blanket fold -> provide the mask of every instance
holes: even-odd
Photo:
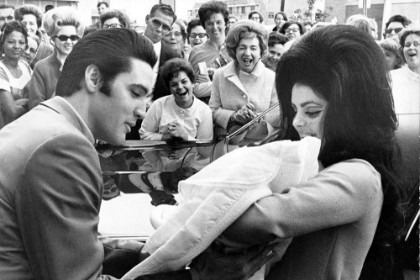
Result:
[[[300,183],[314,177],[318,172],[318,163],[317,159],[320,147],[320,140],[312,137],[307,137],[299,141],[277,141],[257,147],[241,148],[223,156],[186,180],[179,183],[179,189],[182,199],[178,206],[166,207],[171,213],[165,213],[165,220],[159,221],[152,221],[152,225],[162,224],[148,240],[144,249],[152,255],[129,272],[121,279],[132,279],[140,275],[165,272],[182,269],[204,250],[256,201],[273,193],[281,193],[284,189],[296,186]]]

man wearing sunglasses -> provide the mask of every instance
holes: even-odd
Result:
[[[155,100],[161,97],[171,95],[159,73],[159,68],[167,61],[173,58],[179,57],[180,59],[181,55],[178,52],[162,42],[162,38],[170,32],[172,28],[172,24],[176,21],[176,16],[171,6],[166,4],[158,4],[153,6],[150,12],[146,17],[146,28],[143,35],[152,41],[158,60],[153,69],[154,74],[153,77],[152,89],[148,97],[148,107]],[[127,140],[139,140],[139,130],[141,126],[141,120],[138,120],[136,125],[127,136]]]
[[[400,15],[394,15],[389,19],[385,26],[385,29],[384,38],[389,38],[396,39],[398,42],[398,33],[400,32],[412,22],[409,19],[404,16]]]
[[[10,5],[1,4],[0,7],[0,33],[1,33],[5,24],[13,20],[14,20],[14,7]]]

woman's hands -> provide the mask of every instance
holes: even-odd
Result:
[[[234,113],[233,117],[235,121],[236,122],[242,125],[247,123],[253,119],[258,116],[254,111],[255,111],[255,108],[253,104],[249,103],[245,105],[241,108],[241,109]]]
[[[260,269],[263,265],[273,257],[275,253],[269,253],[272,251],[276,244],[272,244],[268,245],[264,244],[257,245],[250,248],[244,252],[237,254],[225,254],[219,245],[213,244],[208,248],[190,264],[197,271],[200,280],[218,280],[222,279],[227,280],[240,280],[247,279]]]
[[[188,140],[188,135],[186,131],[183,126],[176,121],[173,122],[168,124],[167,127],[167,131],[163,133],[162,140],[166,140],[170,138],[175,138],[173,137],[181,138],[186,141]]]

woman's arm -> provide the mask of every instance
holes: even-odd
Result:
[[[140,139],[145,140],[156,140],[154,141],[166,140],[163,134],[159,133],[159,126],[161,118],[163,111],[161,104],[157,101],[155,101],[151,106],[147,112],[145,118],[143,119],[141,127],[139,131],[140,135]]]
[[[209,105],[212,111],[213,116],[213,120],[215,124],[225,129],[226,129],[231,115],[236,111],[232,110],[228,110],[223,108],[221,99],[221,95],[223,94],[221,86],[222,86],[222,79],[224,79],[223,74],[223,68],[216,70],[214,76],[212,86],[212,91],[209,103]]]
[[[356,222],[369,213],[377,212],[378,217],[382,206],[383,194],[381,188],[380,176],[374,168],[365,162],[352,160],[336,164],[322,171],[314,178],[309,181],[262,199],[257,202],[252,206],[224,232],[227,238],[243,243],[252,244],[270,241],[274,238],[287,238],[305,234],[323,229]]]
[[[10,92],[3,89],[1,89],[0,92],[0,102],[4,118],[5,124],[7,124],[13,121],[22,115],[26,112],[25,106],[21,105],[17,105]]]

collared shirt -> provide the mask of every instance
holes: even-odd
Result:
[[[213,136],[213,123],[211,109],[203,102],[196,98],[194,98],[193,104],[187,109],[180,108],[175,102],[174,96],[170,95],[158,99],[153,102],[144,119],[140,131],[140,138],[150,140],[161,140],[163,135],[167,130],[168,124],[176,121],[183,126],[188,135],[188,140],[193,140],[197,139],[202,140],[211,140]]]
[[[157,77],[159,71],[160,57],[162,46],[162,42],[160,41],[153,45],[154,47],[155,52],[157,56],[157,61],[153,68],[153,79],[151,92],[153,92],[155,85]]]

